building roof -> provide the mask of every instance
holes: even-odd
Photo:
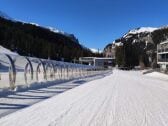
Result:
[[[114,58],[104,57],[80,57],[80,60],[85,59],[85,60],[98,59],[112,59]]]

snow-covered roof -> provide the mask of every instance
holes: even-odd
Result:
[[[168,42],[168,40],[164,41],[159,44],[163,45],[161,44],[167,44]]]

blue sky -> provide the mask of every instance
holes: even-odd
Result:
[[[103,49],[107,43],[109,43],[116,39],[120,37],[129,30],[135,28],[143,26],[159,27],[161,26],[168,25],[168,0],[0,0],[0,10],[6,13],[13,18],[24,21],[29,22],[34,22],[44,26],[51,26],[59,29],[69,33],[73,33],[79,39],[81,43],[87,47],[92,48],[96,48]]]

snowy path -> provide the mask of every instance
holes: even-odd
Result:
[[[40,88],[36,87],[34,89],[25,91],[23,92],[17,92],[14,94],[6,96],[0,97],[0,118],[18,110],[22,109],[23,108],[31,106],[31,105],[46,99],[64,92],[73,88],[79,86],[84,83],[103,77],[102,75],[97,75],[99,76],[94,76],[86,78],[79,79],[71,81],[60,83],[59,81],[56,85],[55,83],[52,87],[51,85],[46,87],[46,86],[45,82],[43,85],[45,86],[41,86],[44,88]]]
[[[115,70],[113,74],[104,78],[89,82],[85,84],[72,89],[39,103],[35,104],[30,107],[21,110],[4,117],[0,119],[0,126],[9,126],[13,125],[20,126],[70,126],[168,126],[168,82],[160,80],[150,77],[142,75],[140,72],[128,71],[121,71]]]

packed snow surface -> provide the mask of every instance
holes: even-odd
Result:
[[[168,126],[168,85],[167,81],[152,78],[144,75],[140,72],[134,71],[124,71],[114,70],[113,74],[105,77],[82,85],[67,91],[67,92],[58,95],[33,105],[30,107],[21,110],[6,116],[0,119],[0,126],[9,126],[13,125],[18,126],[78,126]]]
[[[26,86],[28,85],[23,85],[23,83],[19,86],[17,82],[16,85],[17,86],[14,92],[12,94],[9,89],[0,87],[0,118],[16,111],[29,106],[43,100],[59,94],[71,89],[77,86],[79,86],[89,81],[92,81],[96,79],[104,77],[106,74],[110,74],[108,72],[107,73],[98,75],[85,77],[80,77],[75,79],[69,80],[62,80],[48,81],[40,83],[36,83],[29,85],[29,87]],[[4,84],[2,83],[1,83],[2,85]]]
[[[147,76],[159,79],[166,80],[168,81],[168,75],[158,72],[151,72],[153,73],[149,73],[145,75]]]

